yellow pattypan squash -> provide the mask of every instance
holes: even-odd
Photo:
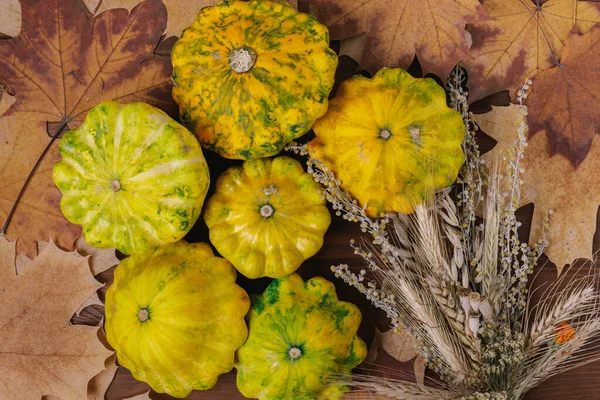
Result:
[[[323,245],[323,238],[331,220],[322,189],[309,174],[305,173],[299,162],[289,157],[282,156],[272,159],[261,159],[244,162],[242,166],[231,167],[218,178],[215,194],[207,201],[204,218],[209,230],[210,239],[215,248],[236,267],[238,271],[250,278],[268,277],[283,277],[295,271],[303,261],[315,254]]]
[[[247,329],[244,317],[251,304],[245,291],[235,284],[236,272],[227,260],[214,256],[209,246],[203,243],[188,244],[181,241],[146,255],[134,255],[122,261],[115,270],[114,282],[107,291],[105,304],[107,340],[116,351],[119,363],[131,371],[135,378],[148,383],[156,392],[167,393],[176,397],[186,397],[193,390],[209,389],[214,386],[219,375],[229,371],[233,368],[235,351],[247,338]]]
[[[348,387],[342,386],[329,386],[336,375],[346,374],[363,361],[367,353],[366,345],[356,334],[362,318],[358,308],[350,303],[338,301],[333,284],[321,277],[312,278],[305,283],[298,274],[293,274],[285,278],[274,280],[263,294],[252,299],[252,307],[248,316],[249,332],[248,341],[237,351],[237,387],[244,396],[263,400],[288,399],[321,399],[325,400],[340,399]]]
[[[88,243],[99,248],[115,247],[125,254],[143,253],[179,240],[191,229],[200,214],[209,184],[209,172],[202,150],[193,134],[162,111],[145,103],[136,102],[123,105],[112,100],[95,106],[89,111],[83,124],[76,129],[66,133],[60,142],[61,161],[54,165],[53,181],[62,193],[61,210],[70,222],[83,226],[83,236]]]
[[[336,96],[330,103],[330,108],[327,114],[316,122],[313,128],[317,137],[310,142],[309,150],[312,157],[321,160],[342,182],[342,186],[365,207],[368,215],[375,216],[389,212],[412,213],[416,205],[429,199],[436,189],[452,185],[465,158],[462,145],[466,130],[460,113],[447,107],[445,91],[432,78],[415,79],[402,69],[382,69],[371,79],[359,76],[342,83]]]
[[[315,120],[326,112],[328,96],[333,86],[338,57],[329,48],[329,36],[327,28],[310,15],[297,12],[285,2],[273,2],[265,0],[252,0],[248,2],[226,1],[215,6],[203,8],[192,25],[184,31],[172,49],[173,77],[173,97],[180,107],[181,120],[198,136],[202,145],[226,158],[249,160],[278,154],[289,141],[305,134],[311,127]]]

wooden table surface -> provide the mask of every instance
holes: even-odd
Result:
[[[362,265],[361,259],[354,255],[348,244],[351,238],[359,238],[361,233],[357,225],[334,217],[325,239],[325,244],[319,253],[304,263],[298,272],[305,279],[321,275],[335,283],[340,300],[350,301],[358,305],[362,311],[363,320],[358,334],[369,344],[372,340],[376,326],[381,330],[388,330],[389,322],[383,312],[375,308],[358,292],[334,277],[329,267],[333,264],[346,263],[359,269]],[[526,395],[527,400],[593,400],[600,399],[600,362],[596,362],[550,379]],[[121,400],[148,391],[149,387],[145,383],[137,382],[125,368],[119,367],[117,374],[106,395],[107,400]],[[221,376],[218,383],[212,390],[203,392],[195,391],[188,399],[236,400],[245,398],[237,391],[235,384],[235,369],[229,373]],[[211,195],[216,177],[229,166],[237,163],[224,160],[213,154],[207,154],[212,176]],[[250,293],[260,293],[269,285],[270,279],[249,280],[238,274],[238,283]],[[209,241],[206,228],[200,220],[186,238],[190,241]],[[523,224],[521,232],[522,238],[527,238],[533,205],[522,207],[519,217]],[[551,263],[542,268],[537,282],[552,281],[556,279],[556,269]],[[385,360],[386,366],[411,371],[411,363],[401,363],[389,358]],[[102,274],[99,278],[109,284],[112,279],[112,269]],[[595,251],[600,247],[600,232],[594,237]],[[170,399],[165,395],[159,395],[152,393],[151,397],[155,399]],[[493,145],[484,138],[482,146],[488,148]],[[377,368],[373,364],[368,368]]]

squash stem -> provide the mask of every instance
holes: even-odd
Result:
[[[148,320],[149,318],[149,313],[147,309],[148,308],[143,308],[139,310],[138,315],[138,319],[142,322],[144,322]]]
[[[117,179],[113,179],[110,184],[111,189],[115,192],[119,191],[121,189],[121,185],[119,180]]]
[[[302,350],[300,348],[296,347],[291,347],[288,351],[288,355],[291,360],[295,360],[299,358],[302,354]]]
[[[243,46],[239,48],[232,51],[229,57],[229,65],[234,72],[240,73],[244,73],[250,71],[254,65],[256,61],[257,57],[256,53],[251,47]]]
[[[275,210],[274,209],[270,204],[264,204],[260,209],[260,213],[264,218],[268,218],[272,216],[273,215]]]
[[[385,140],[388,140],[392,135],[390,131],[386,128],[382,129],[381,129],[379,133],[379,137]]]

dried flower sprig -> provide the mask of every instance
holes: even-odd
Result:
[[[331,267],[335,275],[360,291],[377,307],[385,311],[395,329],[408,331],[415,339],[419,352],[445,383],[442,389],[418,386],[403,380],[382,379],[364,376],[355,381],[356,385],[375,393],[393,398],[484,400],[517,399],[549,376],[600,358],[600,347],[594,346],[600,332],[600,298],[597,274],[592,274],[566,282],[564,277],[546,289],[538,303],[532,307],[528,297],[529,278],[547,244],[546,236],[532,246],[519,242],[516,212],[520,201],[523,170],[521,163],[527,144],[527,110],[523,103],[531,82],[527,82],[518,94],[520,109],[518,138],[499,164],[491,166],[483,163],[475,137],[477,129],[468,110],[468,94],[464,87],[466,73],[457,67],[448,79],[449,105],[461,113],[467,132],[463,145],[466,161],[457,180],[455,197],[447,190],[439,191],[431,206],[419,205],[413,215],[387,214],[378,219],[370,218],[322,161],[308,157],[308,171],[324,188],[325,195],[339,217],[358,223],[365,235],[360,243],[350,242],[355,254],[360,255],[374,279],[368,280],[367,269],[355,274],[346,264]],[[292,142],[287,149],[308,156],[307,147]],[[549,224],[550,210],[544,222],[544,228]],[[476,218],[479,209],[483,218]]]

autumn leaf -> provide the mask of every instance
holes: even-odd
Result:
[[[105,271],[118,264],[119,260],[116,256],[114,248],[99,249],[90,245],[80,236],[75,242],[75,248],[80,256],[89,257],[88,261],[93,275],[97,275]],[[17,272],[20,272],[23,267],[33,261],[22,254],[18,254],[16,262]],[[38,240],[37,245],[38,253],[42,252],[49,243]]]
[[[88,400],[104,400],[106,392],[108,388],[112,382],[117,371],[118,367],[116,363],[117,357],[115,352],[105,361],[105,369],[93,378],[88,384]]]
[[[55,396],[63,400],[78,400],[87,398],[89,381],[105,369],[105,362],[111,354],[98,338],[99,328],[80,325],[70,325],[69,321],[76,309],[102,285],[92,277],[87,259],[74,252],[64,252],[51,242],[18,274],[15,267],[16,250],[15,242],[8,242],[4,235],[0,236],[0,333],[0,399],[39,399],[43,396]]]
[[[425,370],[425,359],[417,352],[416,345],[414,338],[404,331],[397,332],[390,330],[382,333],[377,327],[375,330],[375,336],[371,344],[366,360],[368,362],[374,363],[379,355],[379,351],[382,350],[388,355],[399,362],[407,362],[414,359],[414,365],[413,369],[416,382],[422,385],[424,384]]]
[[[535,203],[530,238],[531,245],[541,238],[543,219],[548,209],[553,211],[547,236],[550,242],[545,254],[556,264],[559,273],[566,264],[570,264],[578,258],[592,259],[593,249],[593,238],[596,227],[596,215],[600,201],[600,181],[597,176],[600,169],[600,138],[596,135],[587,158],[576,168],[566,158],[559,154],[551,154],[547,132],[541,132],[530,138],[521,164],[524,169],[521,205]],[[519,106],[512,105],[508,107],[494,107],[490,113],[475,115],[474,119],[485,133],[499,142],[493,149],[483,157],[489,161],[501,161],[502,154],[512,147],[517,137]]]
[[[166,26],[166,9],[160,0],[149,0],[142,3],[129,13],[124,9],[111,10],[92,18],[79,0],[57,0],[50,2],[40,2],[36,0],[22,0],[22,29],[19,37],[0,41],[0,83],[7,91],[2,98],[0,108],[14,95],[12,102],[0,119],[0,223],[6,223],[11,209],[17,204],[14,215],[5,232],[8,238],[19,237],[19,252],[31,257],[35,254],[35,239],[53,238],[63,248],[72,248],[74,239],[80,234],[80,227],[70,224],[63,216],[59,207],[60,194],[53,184],[51,178],[53,164],[59,159],[58,144],[50,138],[64,127],[73,128],[80,124],[92,106],[109,99],[127,102],[136,100],[148,102],[174,114],[175,108],[171,98],[171,67],[168,51],[162,48],[161,36]],[[48,148],[20,200],[16,201],[28,175],[46,148]]]
[[[83,256],[89,256],[89,262],[91,271],[93,275],[97,275],[118,264],[119,260],[116,256],[114,248],[108,248],[100,249],[90,245],[80,236],[75,243],[75,247],[78,253]]]
[[[99,374],[92,378],[88,384],[87,393],[87,400],[104,400],[106,392],[113,380],[118,368],[116,361],[117,360],[116,353],[113,353],[105,362],[105,369],[99,373]],[[50,395],[51,396],[44,396],[41,400],[62,400],[58,397]]]
[[[0,35],[12,36],[16,36],[19,32],[21,27],[21,9],[20,5],[19,0],[4,0],[0,2]]]
[[[114,248],[98,249],[86,243],[82,236],[75,241],[75,248],[78,254],[85,257],[89,257],[88,260],[92,274],[97,275],[105,271],[118,264],[119,260],[116,256]],[[83,302],[75,314],[79,315],[85,308],[94,305],[104,306],[97,293],[96,293]],[[29,264],[34,261],[22,254],[17,254],[16,261],[16,270],[18,274]],[[49,243],[37,240],[37,252],[41,253]]]
[[[204,7],[214,5],[222,0],[163,0],[168,11],[168,19],[165,33],[167,37],[174,36],[179,36],[184,29],[193,22],[199,10]],[[118,8],[124,8],[131,11],[141,0],[83,0],[88,10],[93,14],[98,14],[107,10]]]
[[[375,328],[375,335],[371,344],[363,366],[368,375],[360,377],[362,381],[373,378],[379,381],[385,380],[396,381],[400,375],[403,379],[407,379],[406,372],[402,366],[395,361],[405,363],[414,359],[414,363],[413,368],[415,380],[420,386],[424,386],[425,372],[425,359],[419,355],[415,347],[415,340],[404,331],[398,332],[391,330],[382,333],[378,328]],[[354,389],[343,398],[346,400],[383,400],[390,398],[383,395],[379,395],[371,391],[366,387],[359,387]],[[382,352],[389,357],[382,356]]]
[[[424,357],[420,356],[416,348],[416,343],[413,337],[409,335],[406,331],[397,332],[393,330],[389,330],[383,333],[376,328],[376,339],[380,348],[396,360],[402,362],[406,362],[415,359],[414,368],[415,380],[422,385],[424,383],[425,367]]]
[[[167,37],[174,36],[179,36],[184,29],[191,24],[202,7],[215,5],[223,0],[164,0],[169,16],[165,33]],[[138,4],[141,0],[83,0],[86,6],[91,13],[100,13],[107,10],[115,8],[125,8],[130,10]],[[297,0],[293,0],[289,2],[297,9]]]
[[[600,24],[585,35],[571,34],[566,42],[561,59],[561,65],[543,72],[535,77],[529,103],[529,124],[532,134],[544,129],[548,132],[551,145],[551,154],[560,153],[570,160],[576,168],[586,158],[596,134],[600,132]]]
[[[362,63],[362,59],[366,45],[366,41],[367,37],[366,33],[362,33],[357,35],[346,38],[340,41],[339,57],[346,56],[350,57],[358,63]]]
[[[129,397],[123,400],[152,400],[150,397],[150,391],[131,397]]]
[[[571,0],[483,0],[482,4],[486,11],[492,18],[488,21],[475,23],[466,27],[472,37],[471,57],[463,62],[469,73],[469,89],[471,100],[476,100],[498,91],[508,89],[513,97],[525,81],[541,71],[557,66],[562,55],[564,44],[571,29],[586,34],[600,19],[600,4]]]
[[[393,330],[389,330],[383,333],[376,329],[376,338],[379,347],[385,351],[388,355],[401,362],[407,362],[414,358],[418,355],[415,345],[415,340],[409,334],[404,331],[396,332]]]
[[[318,12],[319,19],[329,27],[333,39],[342,39],[366,32],[367,36],[363,66],[373,73],[383,67],[398,67],[408,68],[416,53],[424,71],[433,73],[444,79],[458,61],[466,57],[468,50],[465,28],[465,24],[483,21],[487,19],[485,12],[477,0],[440,0],[434,1],[386,0],[310,0]]]
[[[75,248],[78,253],[83,256],[88,257],[91,272],[95,276],[105,271],[118,264],[119,260],[116,256],[114,248],[99,249],[90,245],[80,236],[75,243]],[[77,311],[77,315],[85,308],[92,305],[103,305],[103,304],[96,293],[83,303]]]

